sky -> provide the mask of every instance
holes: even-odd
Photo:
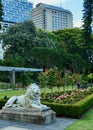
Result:
[[[83,15],[82,9],[83,11],[83,0],[28,0],[28,1],[33,3],[33,7],[37,6],[35,5],[41,2],[42,3],[50,4],[51,5],[58,6],[71,11],[73,15],[73,26],[76,27],[81,27],[82,23],[81,20],[82,22],[82,15],[83,17],[82,13]]]

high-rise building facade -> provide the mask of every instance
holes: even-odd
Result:
[[[73,26],[73,17],[72,13],[68,10],[64,9],[63,8],[54,6],[41,3],[40,3],[36,5],[36,8],[32,9],[31,15],[31,19],[32,19],[36,27],[40,28],[44,28],[42,29],[49,31],[53,31],[62,29],[67,28],[72,28]]]
[[[10,27],[10,24],[18,23],[22,22],[27,19],[31,19],[31,11],[33,7],[33,4],[29,2],[26,0],[1,0],[3,7],[4,17],[3,15],[4,26],[3,24],[5,30],[9,25]]]
[[[28,0],[1,0],[1,2],[3,6],[3,11],[4,13],[3,18],[3,22],[0,21],[1,23],[2,29],[0,30],[0,34],[1,33],[7,30],[7,28],[10,28],[8,27],[16,23],[20,23],[24,21],[24,20],[31,19],[31,10],[33,9],[33,5],[32,3],[27,1]],[[0,59],[3,59],[3,52],[2,45],[3,41],[1,39],[0,44]]]

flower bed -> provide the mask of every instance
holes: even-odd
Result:
[[[57,116],[64,117],[74,118],[78,119],[78,118],[82,117],[82,116],[87,110],[93,106],[93,94],[90,95],[74,104],[65,104],[50,102],[42,102],[42,103],[47,105],[47,106],[51,107],[51,109],[55,111]]]
[[[43,96],[45,95],[42,95],[43,101],[42,99],[42,103],[48,105],[53,110],[56,112],[57,116],[65,117],[76,118],[80,118],[89,108],[93,106],[93,89],[91,88],[89,89],[83,89],[75,90],[74,92],[68,91],[68,94],[67,91],[64,95],[63,92],[59,93],[57,92],[52,94],[52,99],[51,97],[50,99],[51,95],[51,94],[48,93],[44,98]],[[60,94],[59,96],[57,95]]]
[[[82,99],[83,99],[89,95],[93,93],[93,88],[89,88],[91,89],[78,89],[74,91],[69,91],[64,93],[61,91],[60,93],[57,91],[51,94],[52,93],[47,93],[46,95],[42,94],[41,98],[42,96],[41,100],[55,103],[66,104],[74,104],[81,100]]]

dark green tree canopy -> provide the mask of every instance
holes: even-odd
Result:
[[[10,56],[13,56],[14,60],[16,56],[21,56],[21,57],[25,59],[23,60],[29,60],[29,55],[31,50],[33,46],[33,40],[36,35],[36,29],[32,21],[27,20],[26,22],[25,20],[25,22],[13,25],[10,27],[9,28],[7,31],[8,32],[6,32],[1,35],[1,40],[3,37],[3,47],[5,51],[5,56],[6,58]]]
[[[91,24],[92,26],[93,14],[93,0],[82,0],[84,1],[83,6],[83,27],[82,25],[83,29],[83,34],[84,48],[83,47],[85,54],[85,55],[89,62],[93,62],[93,57],[92,59],[93,55],[92,57],[93,54],[93,50],[92,48],[93,44],[92,46],[93,42],[93,41],[91,37],[92,29]]]
[[[45,68],[49,68],[52,67],[59,66],[60,60],[60,58],[58,52],[54,49],[50,47],[34,47],[32,50],[31,54],[37,63],[38,66],[36,67],[40,66],[45,69]]]
[[[50,48],[56,50],[55,42],[53,41],[52,34],[55,38],[54,34],[50,33],[40,29],[36,29],[36,28],[33,22],[29,20],[25,21],[23,23],[19,23],[14,25],[10,27],[9,28],[6,33],[1,34],[1,40],[3,37],[3,47],[5,51],[5,58],[7,59],[9,57],[14,57],[10,59],[16,59],[14,60],[18,59],[17,57],[21,56],[24,61],[24,65],[27,67],[29,65],[35,66],[36,63],[37,65],[36,58],[37,57],[33,57],[32,54],[32,49],[35,47],[41,47]],[[41,51],[43,51],[42,49]]]
[[[3,6],[1,2],[1,0],[0,1],[0,22],[4,21],[3,20],[3,14],[4,16],[3,10]],[[1,22],[0,24],[0,30],[1,28]]]
[[[3,37],[3,46],[5,49],[5,59],[3,59],[7,61],[7,64],[12,65],[12,64],[18,66],[31,67],[46,68],[57,67],[61,69],[64,68],[70,69],[74,72],[82,71],[83,67],[88,68],[88,66],[90,66],[85,54],[85,46],[84,41],[82,35],[82,29],[75,28],[69,29],[60,30],[53,32],[48,32],[44,30],[36,28],[32,21],[28,21],[28,20],[22,23],[16,24],[10,27],[5,33],[1,34],[0,35],[1,40]],[[13,60],[12,62],[10,61]]]
[[[60,30],[53,32],[58,38],[58,42],[59,41],[57,45],[55,45],[59,48],[57,49],[63,52],[74,53],[79,52],[80,54],[79,50],[80,52],[80,48],[82,48],[83,44],[82,37],[81,39],[82,35],[82,30],[78,28],[74,28],[72,29],[68,29]],[[62,49],[63,47],[63,51]]]
[[[54,36],[56,40],[56,37],[52,34],[54,33],[50,33],[46,31],[39,28],[39,29],[36,30],[36,36],[33,42],[34,45],[40,47],[46,47],[55,48],[56,50],[55,43],[57,41],[54,41]]]
[[[84,0],[83,7],[83,24],[84,22],[83,27],[84,38],[87,45],[90,46],[91,40],[91,34],[92,30],[91,26],[93,18],[93,0]]]
[[[1,0],[0,1],[0,21],[4,20],[3,19],[3,13],[4,15],[3,10],[3,6],[1,2]]]
[[[91,30],[89,26],[90,26],[92,22],[93,10],[93,0],[84,0],[83,7],[83,23],[84,21],[83,27],[85,27],[89,30],[87,30],[90,34],[91,32]]]

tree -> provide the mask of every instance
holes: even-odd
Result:
[[[0,1],[0,22],[4,21],[3,20],[3,17],[2,17],[4,13],[3,12],[3,4],[2,6],[1,0]],[[0,24],[0,30],[1,28],[1,22]]]
[[[59,50],[63,53],[64,52],[72,53],[76,53],[76,50],[79,54],[82,53],[82,49],[81,51],[82,45],[82,40],[81,35],[82,37],[81,33],[82,35],[82,30],[77,28],[72,28],[74,29],[68,29],[60,30],[53,32],[58,38],[58,44],[56,45],[58,49]]]
[[[62,66],[63,66],[67,69],[69,69],[73,71],[71,72],[77,73],[78,72],[82,72],[84,68],[87,70],[89,69],[89,64],[85,61],[87,60],[85,60],[81,57],[82,56],[76,53],[77,54],[66,53],[68,54],[63,55],[65,54],[62,55],[61,53],[62,60],[61,58]]]
[[[35,63],[39,66],[38,67],[46,69],[45,68],[55,67],[56,65],[58,68],[59,64],[60,61],[58,52],[53,49],[54,48],[44,47],[34,47],[32,50],[32,54],[31,52],[32,57],[36,60],[34,61],[38,63]]]
[[[42,62],[41,61],[39,58],[37,63],[36,61],[37,61],[38,54],[37,57],[33,57],[32,53],[33,49],[33,48],[38,47],[44,47],[46,51],[46,48],[48,48],[56,50],[55,43],[52,38],[52,34],[49,33],[44,31],[45,30],[37,29],[36,31],[36,28],[33,22],[29,20],[26,21],[22,22],[24,23],[19,23],[14,25],[8,28],[10,29],[6,30],[8,31],[4,33],[0,36],[0,39],[3,39],[3,47],[5,50],[5,59],[7,59],[7,58],[12,56],[13,57],[12,59],[16,60],[16,56],[17,58],[18,56],[22,58],[24,62],[24,66],[29,67],[38,67],[38,63]],[[41,49],[42,53],[44,52],[43,49]],[[55,62],[54,58],[53,61]],[[47,58],[49,59],[51,58]],[[50,61],[52,60],[48,60]]]
[[[93,0],[84,0],[83,7],[83,13],[84,11],[83,16],[83,23],[84,23],[82,27],[83,27],[83,33],[84,43],[85,45],[84,46],[85,50],[84,50],[86,53],[86,55],[91,62],[91,58],[90,58],[92,54],[91,46],[92,44],[91,38],[92,28],[91,26],[93,17]]]
[[[84,22],[83,27],[83,31],[86,44],[89,44],[91,37],[92,28],[91,27],[92,22],[93,10],[93,0],[84,0],[83,7],[84,8],[83,13],[84,11],[83,16],[83,24]]]
[[[53,41],[55,36],[49,32],[45,32],[47,31],[41,29],[37,29],[36,32],[36,36],[33,42],[34,45],[40,47],[48,47],[56,49],[55,45],[55,41]],[[56,38],[55,37],[55,39],[56,39]]]
[[[10,29],[6,30],[8,31],[6,32],[1,35],[1,40],[3,37],[3,47],[5,51],[5,56],[6,60],[7,58],[12,56],[15,61],[17,56],[21,56],[24,61],[24,64],[25,66],[29,64],[27,63],[32,61],[31,60],[30,52],[33,46],[33,40],[36,35],[36,32],[35,27],[32,21],[26,20],[28,21],[26,21],[22,23],[16,24],[8,28]]]

